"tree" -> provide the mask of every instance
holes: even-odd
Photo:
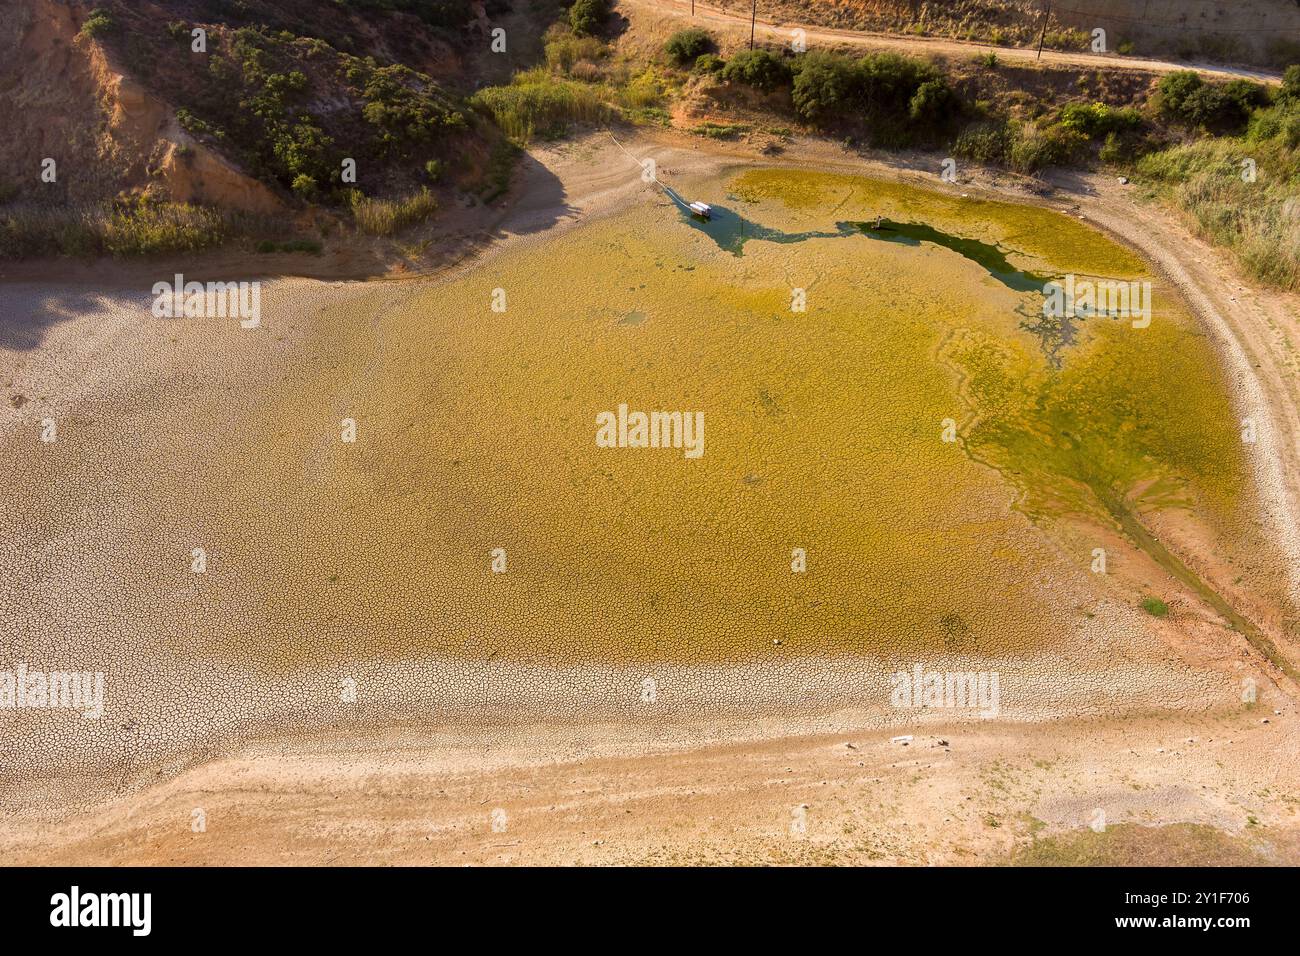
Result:
[[[844,57],[831,53],[818,51],[807,55],[799,61],[793,83],[792,96],[795,107],[802,116],[810,120],[825,119],[848,108],[851,104],[855,91],[855,79],[853,62]]]
[[[929,123],[938,121],[945,110],[954,99],[952,92],[945,79],[939,78],[924,81],[909,100],[909,115],[912,120]]]
[[[1281,91],[1281,98],[1300,102],[1300,64],[1288,66],[1284,73]]]
[[[569,17],[571,26],[575,34],[582,35],[593,35],[603,27],[609,15],[609,9],[608,0],[575,0],[570,9]]]
[[[901,113],[910,106],[911,101],[920,87],[929,81],[942,79],[941,75],[933,65],[923,60],[894,53],[881,53],[867,56],[858,61],[859,82],[868,112]]]
[[[714,41],[712,35],[703,29],[689,28],[677,32],[671,36],[665,45],[665,50],[670,59],[678,66],[682,66],[694,63],[701,55],[714,51]]]
[[[1173,116],[1181,118],[1184,114],[1184,108],[1187,98],[1205,85],[1198,73],[1191,71],[1175,71],[1161,78],[1158,86],[1161,110]]]
[[[790,80],[790,71],[782,58],[766,50],[757,49],[743,51],[735,55],[726,65],[723,70],[723,76],[725,80],[742,82],[763,92],[772,92]]]

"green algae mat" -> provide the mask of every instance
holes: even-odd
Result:
[[[283,494],[226,534],[267,544],[277,557],[249,580],[295,579],[292,589],[265,584],[266,647],[297,647],[293,655],[430,653],[542,660],[713,662],[817,654],[1028,653],[1069,643],[1103,598],[1086,528],[1120,529],[1143,514],[1178,508],[1225,537],[1242,521],[1249,490],[1237,422],[1207,342],[1174,296],[1136,256],[1082,223],[1049,210],[948,196],[904,185],[802,171],[754,170],[713,185],[715,218],[704,223],[663,200],[499,254],[453,282],[386,288],[316,319],[309,334],[328,371],[293,374],[250,428],[277,434],[264,456],[240,464],[250,487],[278,479]],[[1148,326],[1100,313],[1044,330],[1042,282],[1066,275],[1152,283]],[[294,435],[278,423],[354,415],[359,437],[349,444]],[[687,455],[670,429],[699,414],[701,454]],[[637,442],[636,411],[664,413],[649,429],[664,441]],[[311,620],[313,645],[293,644]]]

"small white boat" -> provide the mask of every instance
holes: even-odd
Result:
[[[692,213],[705,219],[711,219],[711,206],[702,202],[691,202],[688,207]]]

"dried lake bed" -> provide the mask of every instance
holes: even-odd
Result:
[[[1257,518],[1258,496],[1229,383],[1196,320],[1138,256],[1082,223],[1048,210],[833,174],[759,168],[690,182],[691,195],[717,197],[718,221],[706,228],[651,191],[629,209],[553,237],[515,245],[448,279],[335,285],[294,281],[267,284],[261,329],[222,319],[152,319],[146,292],[8,287],[17,320],[4,342],[4,382],[12,395],[0,445],[17,499],[0,520],[5,659],[106,674],[104,719],[40,710],[0,712],[12,748],[1,765],[11,806],[31,803],[34,777],[60,799],[89,802],[109,773],[115,789],[166,762],[173,770],[257,736],[363,723],[656,718],[858,708],[886,724],[917,718],[889,712],[888,674],[916,663],[1000,670],[1007,717],[1070,716],[1176,703],[1194,708],[1239,706],[1238,675],[1169,660],[1162,628],[1228,633],[1220,581],[1194,556],[1206,553],[1264,604],[1285,607],[1284,560]],[[1072,275],[1152,283],[1149,327],[1102,315],[1044,329],[1040,293],[1007,277]],[[703,451],[600,446],[597,418],[622,406],[704,415]],[[1141,610],[1144,596],[1175,603],[1174,624]],[[44,419],[59,422],[57,442],[37,440]]]

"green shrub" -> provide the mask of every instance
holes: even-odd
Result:
[[[1300,120],[1300,101],[1293,101],[1281,96],[1276,105],[1266,109],[1260,109],[1253,112],[1245,133],[1246,140],[1250,142],[1263,142],[1278,138],[1285,138],[1291,147],[1296,146],[1294,138],[1290,132]]]
[[[1087,139],[1080,133],[1066,129],[1058,125],[1042,126],[1034,124],[1020,124],[1015,127],[1007,158],[1010,166],[1019,172],[1032,173],[1050,166],[1068,165]]]
[[[833,53],[818,51],[803,56],[797,61],[792,90],[792,97],[796,110],[804,117],[811,120],[821,120],[851,109],[858,98],[858,76],[854,62],[846,57]]]
[[[790,81],[790,69],[781,57],[767,50],[756,49],[739,52],[723,67],[722,75],[728,82],[740,82],[766,93],[772,92]]]
[[[1060,124],[1068,130],[1081,133],[1089,138],[1135,130],[1142,124],[1142,117],[1138,110],[1131,108],[1116,109],[1103,103],[1083,104],[1073,103],[1063,108],[1061,112]]]
[[[1163,617],[1167,616],[1169,609],[1167,603],[1160,599],[1153,597],[1147,597],[1142,600],[1141,605],[1144,610],[1149,614],[1155,617]]]
[[[459,131],[466,127],[465,117],[445,94],[430,92],[428,78],[401,64],[379,67],[371,61],[356,61],[349,67],[349,80],[360,86],[365,105],[361,116],[374,128],[375,138],[373,148],[382,156],[392,158],[408,158],[421,147],[433,141],[439,131]]]
[[[1187,98],[1194,92],[1203,86],[1204,82],[1196,71],[1177,71],[1167,74],[1159,80],[1158,89],[1161,111],[1176,118],[1182,115]]]
[[[717,55],[710,53],[705,53],[696,59],[693,69],[694,73],[703,75],[721,73],[725,67],[725,61]]]
[[[714,39],[708,31],[697,28],[689,28],[677,32],[671,36],[665,45],[665,50],[671,62],[679,66],[694,63],[701,55],[715,51]]]
[[[176,110],[176,118],[181,127],[195,136],[209,136],[218,140],[225,140],[225,132],[215,127],[195,116],[187,109],[183,107]]]
[[[805,118],[825,125],[837,119],[861,118],[868,123],[873,139],[885,145],[902,146],[930,137],[960,111],[960,103],[943,74],[933,65],[923,60],[890,53],[872,54],[855,61],[839,54],[816,51],[795,60],[792,97],[796,110]]]
[[[444,165],[441,160],[433,159],[425,163],[424,170],[426,177],[431,183],[438,183],[441,179],[444,173]]]
[[[1246,125],[1254,109],[1268,102],[1267,90],[1261,85],[1244,79],[1231,81],[1225,84],[1207,84],[1193,71],[1177,71],[1162,78],[1159,85],[1158,107],[1161,114],[1172,120],[1217,132],[1237,132]]]
[[[1242,125],[1253,110],[1270,104],[1270,96],[1267,86],[1245,79],[1233,79],[1220,87],[1226,100],[1240,117]]]
[[[921,85],[932,80],[942,79],[940,72],[933,64],[917,58],[895,53],[879,53],[866,56],[858,61],[858,71],[864,97],[869,108],[882,109],[892,112],[902,112]]]
[[[115,27],[115,22],[110,13],[102,8],[94,8],[81,26],[80,35],[89,38],[94,38],[110,31]]]
[[[1183,118],[1192,125],[1216,131],[1227,131],[1239,129],[1247,120],[1250,112],[1241,101],[1231,96],[1226,86],[1205,85],[1190,95],[1185,102]]]
[[[1183,102],[1178,118],[1194,126],[1208,126],[1218,123],[1230,107],[1229,101],[1219,86],[1203,85],[1190,93]]]
[[[597,32],[603,27],[609,16],[608,0],[574,0],[569,13],[570,24],[575,34],[581,35],[591,35]]]
[[[926,123],[930,123],[942,118],[955,98],[946,80],[942,78],[934,78],[921,83],[909,101],[909,115],[912,120]]]
[[[1283,79],[1279,97],[1289,101],[1300,101],[1300,64],[1295,64],[1286,68],[1283,74]]]
[[[930,140],[960,112],[960,102],[948,87],[946,79],[937,67],[925,60],[893,53],[879,53],[863,57],[857,65],[859,107],[870,128],[873,142],[888,148],[903,148],[921,141]]]

